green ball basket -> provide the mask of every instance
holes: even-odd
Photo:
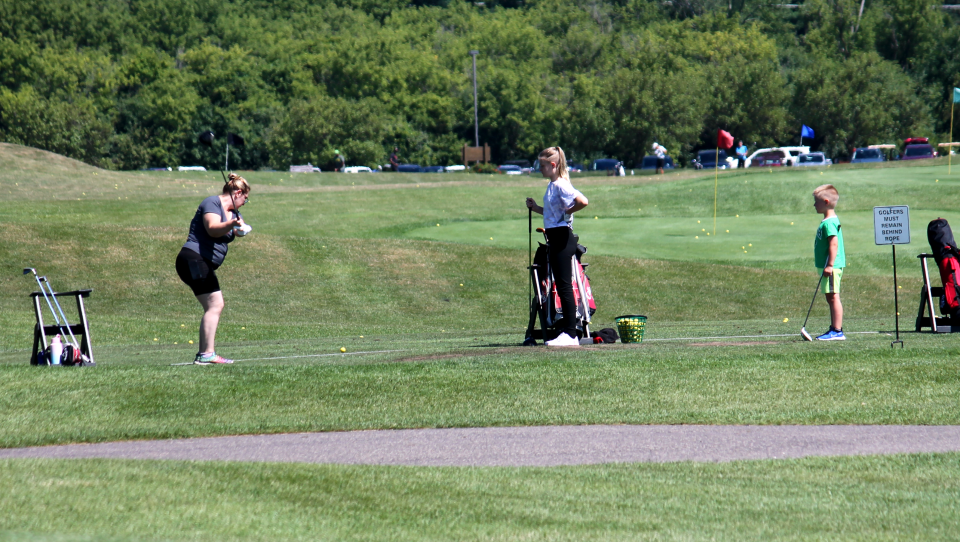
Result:
[[[615,319],[620,337],[622,343],[642,343],[647,317],[640,315],[626,315],[620,316]]]

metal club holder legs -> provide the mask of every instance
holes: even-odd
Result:
[[[79,324],[49,325],[44,325],[40,302],[43,292],[34,292],[29,295],[33,298],[36,320],[33,347],[31,353],[31,365],[38,364],[37,353],[41,346],[45,350],[48,346],[48,340],[47,336],[61,333],[61,328],[66,329],[74,335],[81,337],[79,343],[81,353],[87,357],[89,361],[81,364],[89,367],[95,365],[90,339],[89,326],[83,302],[83,298],[89,297],[92,290],[87,289],[67,292],[53,292],[53,296],[60,297],[75,297],[80,320]]]
[[[536,340],[534,336],[536,320],[539,316],[541,327],[541,339],[545,344],[547,340],[547,328],[556,325],[556,313],[551,310],[549,300],[543,297],[541,289],[541,277],[545,282],[546,296],[553,295],[553,278],[552,269],[548,263],[546,269],[541,269],[539,265],[532,263],[528,266],[532,288],[534,295],[530,300],[530,309],[529,320],[523,345],[534,345]],[[590,311],[585,292],[585,287],[578,273],[576,256],[572,256],[573,272],[572,281],[579,294],[579,300],[576,310],[578,312],[582,311],[583,317],[581,321],[585,338],[589,338]]]
[[[944,292],[944,288],[931,286],[928,265],[928,259],[934,259],[934,254],[922,253],[917,256],[920,262],[924,282],[921,291],[921,298],[918,313],[915,324],[915,332],[921,332],[923,328],[929,328],[931,332],[940,333],[960,332],[960,326],[950,318],[936,316],[936,301]],[[925,314],[929,310],[929,315]]]

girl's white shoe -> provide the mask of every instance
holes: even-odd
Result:
[[[548,346],[555,346],[559,347],[572,346],[579,346],[580,344],[578,339],[570,336],[564,332],[554,339],[546,342],[545,344]]]

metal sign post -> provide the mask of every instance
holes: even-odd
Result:
[[[892,245],[895,307],[896,340],[891,343],[891,347],[898,343],[903,347],[903,342],[899,337],[899,315],[896,258],[896,244],[910,244],[909,206],[889,206],[887,207],[874,207],[875,245]]]

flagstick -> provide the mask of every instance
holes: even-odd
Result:
[[[714,223],[713,232],[714,238],[716,235],[716,227],[717,205],[717,194],[718,174],[718,170],[719,162],[718,164],[719,154],[719,146],[716,150],[715,167],[715,191],[714,214]]]
[[[953,139],[952,135],[953,129],[953,122],[954,108],[955,100],[951,99],[951,108],[950,141],[952,145]],[[952,151],[952,146],[948,148],[948,176],[951,171]]]

